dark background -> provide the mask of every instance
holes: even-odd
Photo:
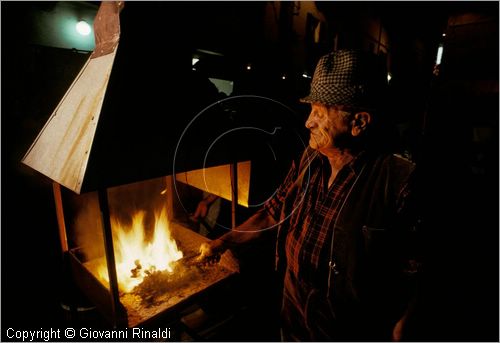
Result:
[[[191,54],[198,47],[224,53],[223,67],[209,64],[206,72],[235,79],[234,94],[251,94],[268,96],[289,106],[297,113],[289,125],[302,134],[307,109],[296,101],[307,92],[309,80],[300,77],[303,70],[312,71],[319,56],[333,49],[335,40],[338,48],[365,46],[366,36],[362,25],[374,17],[382,23],[390,40],[391,88],[392,96],[388,113],[398,129],[401,149],[412,156],[421,166],[424,220],[421,228],[424,263],[421,305],[411,339],[425,341],[498,341],[498,331],[498,2],[371,3],[316,2],[317,9],[322,12],[328,25],[320,43],[299,45],[300,37],[290,24],[297,9],[292,1],[279,9],[278,35],[274,40],[266,37],[265,2],[215,3],[127,3],[121,15],[122,36],[109,94],[120,94],[123,101],[116,103],[107,98],[103,111],[104,123],[113,128],[114,118],[123,117],[120,125],[127,129],[127,120],[139,117],[154,125],[145,125],[136,148],[138,160],[151,161],[148,140],[159,126],[172,127],[170,142],[175,143],[180,128],[202,107],[213,99],[198,78],[207,76],[191,71]],[[84,52],[38,45],[31,42],[30,12],[51,11],[51,3],[2,2],[2,185],[2,247],[2,327],[20,329],[68,326],[67,317],[60,304],[65,298],[65,289],[51,181],[19,162],[89,55]],[[242,340],[279,340],[276,331],[275,281],[272,274],[272,244],[266,249],[257,249],[243,265],[244,315],[220,330],[219,339]],[[272,168],[276,180],[287,169],[293,152],[301,150],[295,145],[277,168]],[[444,43],[443,61],[438,75],[432,73],[438,44]],[[239,73],[250,60],[255,68],[252,74]],[[303,60],[292,54],[297,48],[305,49]],[[295,76],[280,82],[283,71]],[[85,5],[99,6],[96,1]]]

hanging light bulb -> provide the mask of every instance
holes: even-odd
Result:
[[[90,26],[86,21],[82,20],[80,20],[76,25],[76,29],[79,34],[85,36],[89,35],[91,31],[91,27]]]

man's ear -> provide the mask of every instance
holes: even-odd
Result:
[[[351,122],[352,125],[351,130],[351,134],[354,136],[359,136],[369,125],[371,121],[371,114],[367,112],[357,112],[353,117],[352,121]]]

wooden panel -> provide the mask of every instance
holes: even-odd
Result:
[[[113,306],[110,295],[109,289],[96,278],[88,268],[89,262],[83,262],[77,257],[78,249],[69,250],[69,257],[72,275],[77,286],[93,303],[99,310],[102,315],[111,323],[118,323],[120,327],[126,326],[128,325],[127,312],[124,306],[120,303],[115,312],[112,311]]]
[[[223,198],[232,201],[230,164],[221,166],[195,170],[176,174],[176,180],[216,195]],[[238,193],[238,203],[243,206],[248,207],[250,180],[250,176],[251,162],[249,161],[238,163],[237,171]]]
[[[79,194],[81,189],[93,140],[109,78],[116,53],[116,49],[113,53],[96,58],[89,59],[82,69],[24,157],[22,162],[57,182]]]

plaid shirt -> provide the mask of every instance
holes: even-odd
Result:
[[[320,155],[314,157],[311,163],[310,174],[305,177],[294,201],[285,245],[287,264],[288,268],[297,276],[305,277],[311,281],[320,276],[327,268],[329,254],[330,240],[334,223],[341,205],[354,181],[355,177],[360,171],[363,165],[363,153],[359,155],[341,169],[330,187],[328,189],[329,167],[329,161]],[[296,181],[299,171],[294,162],[284,181],[274,196],[265,205],[265,210],[279,223],[282,207],[288,193]]]

